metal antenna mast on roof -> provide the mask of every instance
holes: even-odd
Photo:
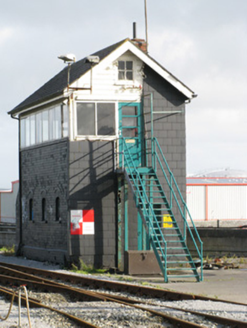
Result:
[[[147,0],[144,0],[145,14],[145,25],[146,41],[146,53],[148,53],[148,30],[147,15]]]

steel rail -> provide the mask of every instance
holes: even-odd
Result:
[[[32,307],[41,307],[52,311],[62,315],[66,317],[80,325],[80,327],[91,328],[101,328],[97,326],[96,326],[77,317],[69,314],[68,313],[54,308],[46,305],[38,301],[34,301],[33,299],[29,299],[29,306]],[[9,296],[13,294],[13,291],[10,290],[6,290],[6,288],[0,288],[0,292]],[[23,300],[23,297],[22,298]]]
[[[79,296],[83,295],[83,299],[89,296],[92,300],[109,301],[116,302],[127,306],[131,306],[135,307],[137,306],[132,304],[140,304],[151,305],[156,306],[156,304],[153,304],[136,300],[127,297],[105,294],[107,293],[84,291],[80,289],[69,286],[63,284],[57,283],[47,279],[43,279],[30,274],[25,273],[6,267],[0,266],[0,269],[15,274],[15,277],[0,275],[2,278],[13,281],[17,280],[19,284],[20,281],[28,284],[29,281],[32,285],[38,285],[39,288],[52,289],[54,292],[54,287],[58,291],[73,293],[74,295]],[[202,316],[208,319],[219,323],[228,324],[229,326],[242,328],[247,327],[247,323],[235,320],[217,316],[212,315],[195,311],[187,310],[169,306],[163,305],[164,307],[197,315]],[[31,281],[23,278],[16,278],[18,274],[22,277],[24,276],[30,278],[35,279]],[[169,320],[164,315],[156,312],[155,314],[163,317],[163,318]],[[147,311],[151,311],[150,310],[142,306],[141,309]],[[140,306],[137,307],[140,308]]]
[[[247,306],[247,303],[243,303],[230,301],[217,298],[213,298],[205,296],[192,294],[173,291],[166,289],[161,289],[133,284],[109,280],[105,280],[96,278],[92,278],[76,275],[72,273],[70,274],[63,273],[33,268],[0,262],[0,266],[1,265],[6,267],[15,268],[22,272],[31,273],[42,277],[46,277],[66,282],[70,282],[82,286],[97,289],[102,289],[123,292],[127,292],[133,295],[148,296],[162,299],[171,300],[200,300],[220,302],[232,304],[241,305]],[[1,267],[0,270],[1,273]]]
[[[97,293],[91,292],[86,292],[86,294],[93,295],[91,296],[95,298],[94,300],[106,301],[118,303],[118,304],[133,307],[140,310],[144,311],[149,312],[160,317],[161,317],[171,323],[178,325],[182,325],[182,327],[189,328],[206,328],[206,327],[184,320],[165,314],[164,313],[149,309],[145,307],[137,305],[124,302],[113,297],[107,297],[103,296],[103,297]],[[7,278],[7,280],[15,281],[19,283],[20,281],[25,283],[28,285],[29,282],[31,282],[31,285],[35,285],[45,289],[49,288],[53,291],[57,289],[57,290],[61,291],[63,286],[65,291],[68,292],[67,291],[71,289],[69,288],[68,287],[66,291],[66,286],[62,285],[62,286],[54,285],[50,285],[36,281],[29,281],[25,279],[21,278],[12,277],[8,276],[0,275],[0,281]],[[50,309],[50,310],[54,310],[59,313],[64,314],[64,312],[55,309],[37,302],[31,300],[30,305],[40,305],[40,307],[44,307]],[[68,313],[67,316],[69,316]]]

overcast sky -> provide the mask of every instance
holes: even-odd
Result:
[[[218,168],[227,168],[247,170],[247,18],[247,0],[147,0],[149,48],[150,55],[182,81],[198,95],[187,107],[187,174]],[[11,182],[18,179],[18,134],[17,121],[10,118],[7,113],[57,73],[64,68],[64,63],[56,58],[59,54],[72,53],[79,59],[127,37],[132,37],[132,23],[137,22],[137,36],[145,39],[144,12],[144,0],[94,0],[90,1],[80,0],[10,0],[1,1],[0,20],[0,92],[1,96],[0,117],[0,188],[10,188]]]

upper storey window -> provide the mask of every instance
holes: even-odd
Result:
[[[121,80],[133,80],[133,62],[131,61],[118,61],[118,79]]]
[[[68,136],[68,109],[66,105],[57,105],[32,114],[26,117],[22,117],[20,121],[21,135],[21,148],[23,148],[42,143],[50,141],[59,139]]]

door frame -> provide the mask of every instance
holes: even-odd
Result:
[[[137,127],[138,131],[137,132],[137,136],[131,138],[131,137],[128,139],[136,139],[138,142],[139,148],[138,146],[138,151],[140,155],[138,166],[142,165],[143,164],[144,156],[143,157],[144,151],[143,153],[144,145],[143,124],[142,106],[142,102],[119,102],[118,105],[118,126],[119,136],[121,136],[123,127],[122,124],[122,120],[123,116],[121,108],[124,107],[136,107],[137,109]],[[119,160],[120,168],[122,161],[121,156],[122,148],[121,141],[119,144]],[[132,116],[131,114],[130,117]]]

